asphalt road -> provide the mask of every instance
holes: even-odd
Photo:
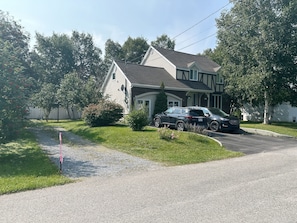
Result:
[[[292,223],[297,221],[297,145],[290,141],[287,149],[276,144],[286,143],[280,138],[237,135],[233,138],[239,145],[243,144],[240,137],[252,137],[250,141],[256,141],[269,144],[272,149],[267,152],[261,145],[257,150],[257,144],[241,146],[251,147],[259,153],[237,158],[192,165],[170,167],[113,177],[92,177],[76,183],[38,190],[0,196],[0,222],[10,223],[60,222],[125,222],[130,223],[137,222],[173,222],[234,223],[243,222]]]
[[[223,146],[229,150],[241,152],[245,154],[253,154],[257,153],[274,151],[279,150],[296,147],[297,143],[297,139],[289,137],[281,136],[271,137],[269,132],[262,132],[262,135],[258,134],[253,134],[243,131],[236,133],[227,133],[215,132],[217,133],[212,132],[210,133],[212,137],[220,141],[223,145]]]

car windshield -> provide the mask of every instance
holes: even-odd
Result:
[[[223,111],[217,108],[208,108],[208,109],[212,114],[217,115],[223,117],[228,117],[229,115]]]

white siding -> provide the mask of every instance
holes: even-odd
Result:
[[[152,48],[150,48],[150,50],[148,53],[148,54],[147,58],[143,61],[142,65],[157,67],[160,67],[165,69],[172,77],[176,79],[176,67],[163,56],[158,52]]]
[[[110,95],[109,99],[123,106],[124,110],[124,114],[128,114],[130,106],[129,107],[130,102],[131,86],[130,82],[127,80],[119,68],[120,67],[115,66],[111,72],[111,74],[108,78],[105,88],[105,95]],[[125,87],[127,91],[126,95],[125,93]],[[116,75],[114,77],[113,73],[114,74]],[[126,103],[125,101],[126,98]]]

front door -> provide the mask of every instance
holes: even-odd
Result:
[[[204,107],[208,107],[208,96],[206,94],[202,94],[200,100],[200,106]]]

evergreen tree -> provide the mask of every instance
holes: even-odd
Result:
[[[163,82],[162,82],[160,87],[160,91],[158,95],[156,97],[154,112],[154,115],[158,113],[164,112],[167,108],[167,96],[165,92],[165,86]]]

